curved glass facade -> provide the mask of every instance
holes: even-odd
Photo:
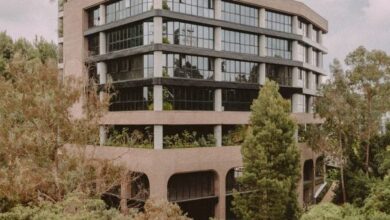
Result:
[[[268,28],[272,30],[290,33],[292,32],[292,16],[284,14],[271,11],[267,11],[266,19],[267,27]]]

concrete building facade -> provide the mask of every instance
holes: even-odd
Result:
[[[93,80],[102,87],[101,94],[113,92],[102,89],[108,84],[116,90],[111,99],[110,111],[102,118],[100,130],[100,147],[91,147],[88,151],[93,158],[112,159],[132,172],[142,173],[147,193],[141,198],[132,198],[131,184],[122,184],[122,192],[121,200],[144,200],[148,198],[167,199],[180,205],[182,209],[195,219],[207,219],[212,216],[221,219],[236,219],[230,210],[235,178],[240,175],[242,164],[239,144],[227,140],[236,129],[249,124],[250,106],[267,78],[279,82],[281,95],[291,101],[291,116],[300,124],[297,139],[301,152],[302,179],[299,184],[299,199],[302,204],[313,202],[317,189],[323,184],[323,159],[308,148],[300,135],[307,125],[322,123],[320,119],[314,117],[312,105],[325,72],[323,68],[323,56],[327,51],[323,44],[323,38],[328,30],[328,22],[303,3],[292,0],[239,0],[235,1],[213,0],[124,0],[117,1],[96,0],[64,0],[60,2],[59,23],[60,73],[63,77],[75,76],[87,82]],[[113,133],[124,129],[128,132],[138,130],[145,139],[149,139],[147,149],[108,146]],[[169,142],[175,134],[181,134],[186,131],[200,137],[192,148],[177,148]],[[82,117],[82,99],[72,110],[74,117]],[[200,140],[207,142],[203,147]]]

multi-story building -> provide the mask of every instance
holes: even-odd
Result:
[[[279,82],[281,95],[292,102],[291,114],[300,125],[301,131],[307,124],[319,124],[321,120],[313,116],[312,104],[323,76],[323,56],[327,51],[323,44],[323,37],[327,32],[328,22],[303,3],[292,0],[132,0],[109,1],[105,0],[69,0],[61,4],[59,16],[60,28],[60,50],[64,52],[60,60],[61,74],[75,76],[85,80],[94,79],[103,87],[109,83],[117,91],[111,100],[110,112],[102,119],[100,133],[102,146],[95,149],[92,156],[105,159],[114,159],[130,171],[143,174],[138,185],[123,183],[120,198],[122,202],[142,200],[149,198],[167,199],[180,205],[183,210],[196,219],[207,219],[212,216],[221,219],[235,219],[230,210],[235,178],[240,175],[242,163],[239,143],[229,140],[230,135],[241,125],[248,125],[250,106],[267,78]],[[299,184],[299,199],[302,204],[312,202],[323,182],[323,159],[308,148],[302,138],[297,137],[298,144],[301,149],[302,179]],[[124,129],[130,132],[136,130],[148,141],[144,148],[107,146],[113,131]],[[176,145],[174,134],[181,134],[185,131],[198,137],[188,148]],[[74,116],[82,116],[81,102],[72,109]],[[139,196],[133,196],[139,191],[139,185],[143,186],[146,192]]]

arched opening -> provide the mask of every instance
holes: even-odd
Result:
[[[303,200],[305,204],[309,204],[312,203],[313,197],[313,191],[314,171],[314,167],[313,160],[308,160],[304,162],[303,177],[303,181],[304,179],[303,186]]]
[[[237,217],[232,210],[233,206],[232,207],[233,197],[233,191],[235,190],[240,191],[237,179],[239,177],[242,175],[243,168],[241,167],[236,167],[238,168],[233,168],[229,170],[226,176],[226,220],[235,220],[239,219]]]
[[[122,187],[127,187],[128,194],[127,200],[127,204],[129,208],[139,208],[141,211],[146,201],[149,197],[150,191],[150,187],[149,180],[146,174],[138,172],[131,172],[127,175],[129,175],[129,183],[126,185],[118,185],[113,187],[108,191],[102,195],[102,199],[111,207],[120,208],[121,194]]]
[[[192,218],[195,220],[201,220],[208,219],[215,216],[215,206],[218,202],[218,198],[215,192],[215,184],[217,176],[214,171],[203,171],[201,172],[186,173],[180,174],[176,174],[171,177],[168,182],[168,200],[171,202],[177,203],[183,211],[183,212],[188,214],[188,217]]]

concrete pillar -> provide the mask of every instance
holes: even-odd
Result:
[[[299,45],[298,41],[293,41],[292,44],[292,60],[297,61],[299,61]]]
[[[107,133],[106,129],[104,125],[101,125],[99,128],[99,138],[100,146],[105,146],[105,145],[107,141]]]
[[[324,31],[320,30],[318,32],[318,43],[322,45],[323,43],[323,32]]]
[[[163,62],[162,64],[163,58],[163,52],[161,51],[155,51],[153,55],[154,63],[154,68],[153,77],[163,77]]]
[[[107,67],[106,63],[102,62],[98,62],[100,63],[97,63],[97,73],[99,76],[99,84],[102,85],[107,83]]]
[[[99,54],[102,55],[106,54],[107,53],[106,42],[106,34],[104,32],[100,32],[99,35]]]
[[[267,55],[267,51],[266,47],[267,43],[267,39],[265,35],[260,35],[259,50],[259,55],[262,57],[266,57]]]
[[[304,95],[298,94],[293,94],[292,99],[292,113],[301,113],[303,112],[301,108],[303,103],[302,102],[302,96]]]
[[[266,10],[265,8],[261,8],[259,11],[259,27],[262,28],[267,28],[266,18],[267,14],[266,15]]]
[[[311,24],[308,24],[307,29],[308,27],[308,38],[312,40],[313,36],[313,24],[309,23]]]
[[[308,58],[307,63],[311,65],[315,64],[314,63],[313,58],[313,47],[309,47],[307,51],[308,55]]]
[[[214,135],[216,142],[215,146],[218,147],[222,147],[222,125],[218,125],[214,126]]]
[[[154,35],[153,42],[156,44],[162,44],[163,32],[163,18],[161,17],[154,17],[153,20],[153,31]]]
[[[300,71],[298,67],[293,67],[292,74],[292,87],[302,87],[302,80],[299,79],[299,77]]]
[[[214,110],[217,112],[221,112],[223,111],[222,100],[222,89],[215,89],[214,104]]]
[[[153,110],[156,111],[163,111],[163,86],[161,85],[154,85],[153,90]]]
[[[162,4],[163,0],[154,0],[153,3],[153,9],[162,9],[163,7],[162,8],[163,5]]]
[[[260,85],[264,85],[266,81],[266,64],[264,63],[260,63],[259,68],[259,83]]]
[[[121,181],[120,200],[120,205],[121,213],[126,215],[129,213],[129,209],[127,203],[129,199],[131,199],[131,176],[129,173],[129,171],[124,171],[124,172],[121,177]]]
[[[309,96],[307,101],[308,103],[308,108],[309,106],[308,113],[313,114],[314,112],[314,98],[313,96]]]
[[[215,18],[217,20],[221,20],[222,18],[222,4],[221,0],[214,0],[214,4]]]
[[[292,33],[295,34],[300,34],[299,31],[299,21],[298,16],[293,16],[292,21]]]
[[[221,51],[222,49],[222,28],[220,27],[216,27],[215,30],[215,36],[214,36],[215,38],[214,47],[216,51]]]
[[[154,125],[154,149],[157,150],[162,150],[163,148],[163,126],[161,125]]]
[[[103,25],[106,24],[106,5],[102,4],[99,7],[99,25]]]
[[[220,219],[221,220],[226,219],[226,179],[227,171],[225,172],[219,172],[218,175],[218,182],[217,180],[215,184],[216,193],[218,196],[218,202],[215,208],[215,215],[216,219]]]
[[[317,65],[321,68],[323,68],[323,52],[319,51],[318,53],[318,57],[319,63],[318,64],[320,65]]]
[[[149,194],[150,199],[167,199],[168,195],[168,182],[171,174],[158,173],[158,174],[149,175],[147,174],[149,180],[150,188],[150,196]]]
[[[308,75],[309,75],[309,81],[308,79],[309,84],[308,88],[311,90],[315,90],[315,74],[312,74],[314,73],[310,71]]]

